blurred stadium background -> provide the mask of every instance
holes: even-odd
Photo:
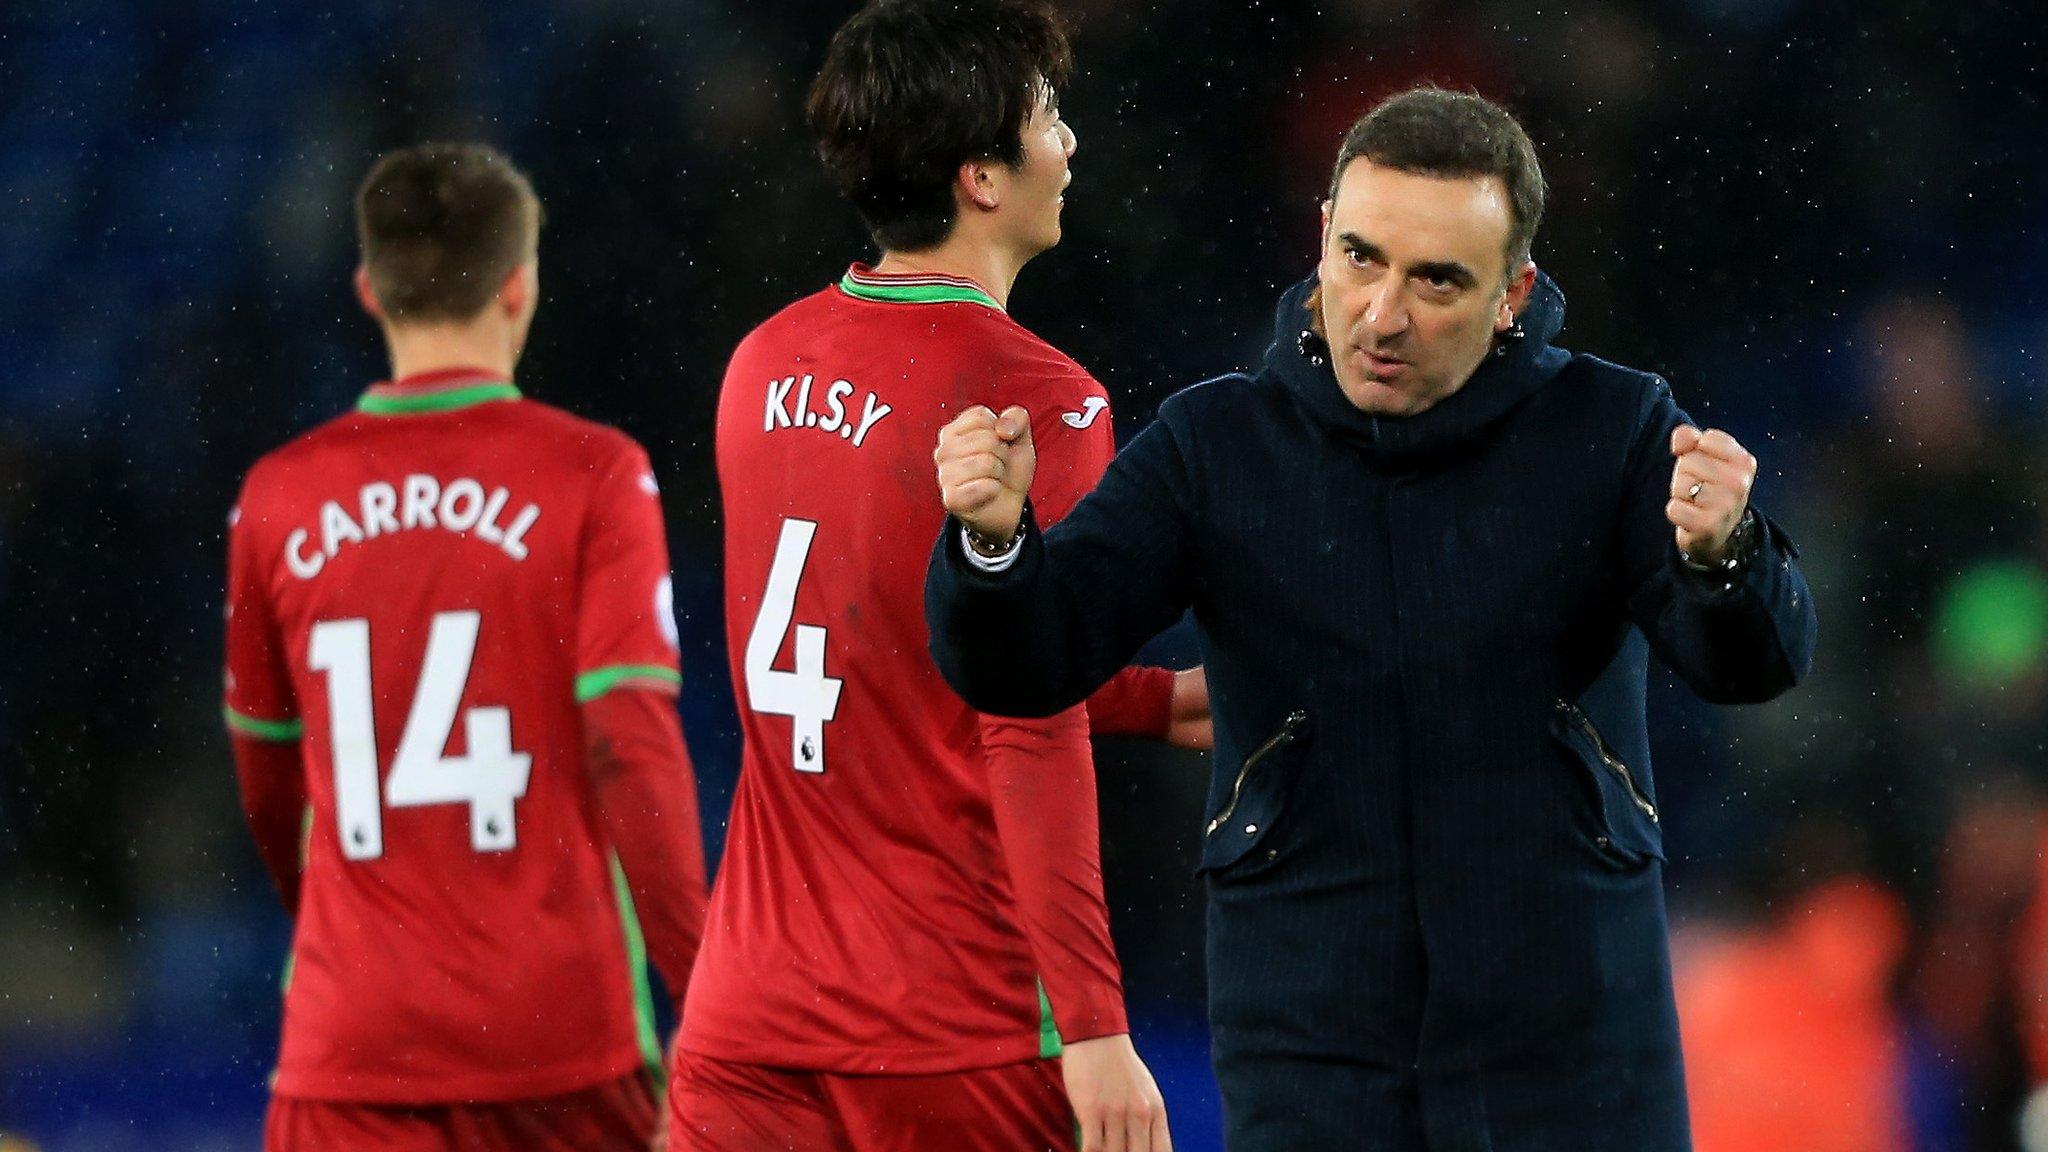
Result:
[[[1701,1152],[2017,1149],[2023,1100],[2048,1074],[2048,895],[2041,842],[2048,775],[2048,373],[2048,49],[2031,5],[1870,0],[1070,0],[1082,68],[1064,106],[1081,139],[1063,246],[1024,273],[1013,312],[1105,380],[1127,438],[1170,391],[1258,356],[1275,290],[1309,269],[1316,204],[1340,130],[1378,94],[1423,78],[1504,98],[1531,123],[1555,190],[1536,256],[1572,301],[1564,343],[1667,373],[1694,416],[1730,428],[1764,460],[1759,496],[1802,542],[1824,617],[1821,662],[1809,686],[1773,707],[1721,712],[1663,684],[1652,702],[1696,1123]],[[288,929],[242,828],[216,705],[223,518],[241,471],[261,452],[344,407],[381,369],[381,346],[349,295],[351,189],[379,150],[436,136],[491,140],[531,171],[547,207],[542,309],[520,381],[530,394],[621,425],[650,447],[665,482],[685,646],[685,718],[715,853],[737,763],[719,608],[711,410],[726,352],[752,324],[869,251],[814,165],[800,127],[800,98],[828,34],[852,3],[448,0],[432,5],[10,0],[0,7],[0,1127],[57,1152],[256,1148]],[[1101,768],[1110,899],[1144,1050],[1167,1089],[1180,1148],[1218,1146],[1201,1017],[1201,898],[1191,873],[1205,764],[1128,745],[1104,745]]]

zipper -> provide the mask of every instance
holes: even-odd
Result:
[[[1250,772],[1259,761],[1280,747],[1293,741],[1302,725],[1307,722],[1307,712],[1296,709],[1286,717],[1280,730],[1268,739],[1245,760],[1235,778],[1229,798],[1224,807],[1207,825],[1205,835],[1212,836],[1231,818],[1239,802],[1243,787]]]
[[[1614,752],[1582,709],[1566,701],[1559,701],[1558,707],[1588,736],[1602,762],[1622,780],[1633,802],[1653,824],[1659,823],[1659,815],[1656,806],[1641,793],[1629,768]]]

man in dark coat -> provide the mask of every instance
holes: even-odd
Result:
[[[1041,535],[1026,503],[1034,460],[1023,410],[967,412],[942,432],[936,457],[948,520],[927,579],[932,650],[948,681],[977,709],[1043,716],[1078,702],[1190,607],[1201,636],[1217,724],[1201,869],[1208,881],[1208,964],[1214,1055],[1232,1151],[1361,1149],[1444,1152],[1669,1152],[1690,1146],[1661,881],[1661,816],[1648,758],[1644,678],[1651,649],[1708,701],[1761,702],[1788,690],[1810,669],[1816,616],[1790,540],[1748,500],[1757,462],[1725,432],[1695,429],[1659,378],[1555,347],[1565,301],[1527,258],[1542,205],[1542,180],[1530,141],[1508,113],[1477,97],[1423,88],[1393,97],[1353,126],[1338,160],[1317,276],[1283,296],[1264,366],[1177,394],[1058,528]]]

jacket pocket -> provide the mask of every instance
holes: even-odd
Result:
[[[1277,859],[1278,849],[1272,845],[1273,828],[1283,817],[1282,810],[1288,786],[1283,769],[1296,760],[1305,741],[1309,717],[1305,710],[1295,710],[1285,717],[1278,729],[1243,759],[1219,805],[1205,823],[1203,851],[1197,875],[1208,875],[1236,869],[1242,862],[1247,872]]]
[[[1594,802],[1593,846],[1609,858],[1624,865],[1640,865],[1652,860],[1664,861],[1660,812],[1642,780],[1609,745],[1583,709],[1569,701],[1558,700],[1550,726],[1551,733],[1588,777]]]

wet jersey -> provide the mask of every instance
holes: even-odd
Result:
[[[931,462],[938,429],[970,405],[1029,408],[1038,457],[1033,503],[1047,521],[1065,513],[1097,480],[1115,451],[1104,388],[1079,366],[1019,325],[970,280],[883,276],[857,265],[838,285],[793,304],[749,334],[731,358],[720,399],[716,454],[724,501],[728,640],[744,735],[743,769],[678,1046],[719,1060],[839,1072],[941,1073],[1030,1059],[1058,1051],[1058,1024],[1071,1040],[1125,1031],[1120,984],[1104,911],[1085,715],[1061,738],[1057,779],[1013,825],[1069,833],[1052,860],[1022,857],[1024,838],[1000,835],[1003,797],[991,794],[991,747],[1007,738],[950,692],[927,653],[921,591],[932,542],[943,518]],[[1020,898],[1024,867],[1040,881]]]
[[[252,468],[231,519],[226,702],[228,723],[241,736],[300,742],[308,810],[304,866],[275,1090],[280,1096],[386,1102],[497,1100],[559,1093],[615,1079],[652,1054],[636,927],[602,832],[583,761],[578,705],[618,686],[679,680],[666,547],[656,489],[645,452],[626,435],[523,398],[509,382],[456,371],[371,388],[356,410],[288,443]]]

